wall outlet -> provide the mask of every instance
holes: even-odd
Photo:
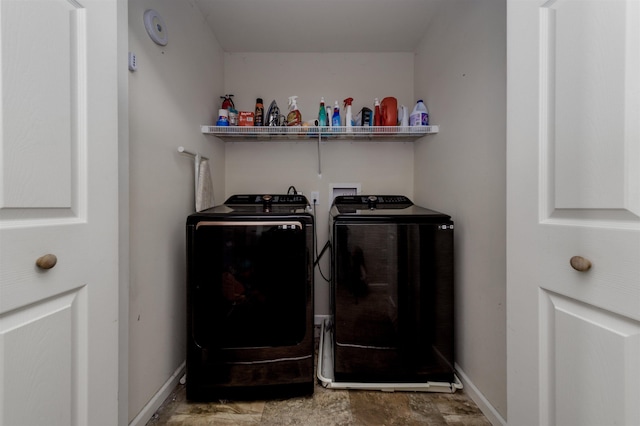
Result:
[[[311,191],[311,195],[309,200],[312,205],[318,205],[320,204],[319,193],[318,191]]]

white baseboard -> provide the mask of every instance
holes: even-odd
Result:
[[[476,404],[491,423],[492,425],[496,426],[498,425],[505,426],[508,424],[505,420],[479,390],[464,372],[458,364],[455,364],[455,369],[457,374],[464,386],[464,391]]]
[[[186,368],[186,360],[174,372],[160,389],[143,408],[133,420],[129,424],[129,426],[144,426],[150,419],[174,389],[185,372]]]

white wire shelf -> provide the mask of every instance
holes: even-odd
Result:
[[[320,133],[323,139],[358,139],[371,140],[375,139],[396,140],[415,140],[429,134],[439,133],[439,126],[435,125],[410,127],[406,126],[375,126],[365,127],[361,126],[349,127],[344,126],[338,127],[296,127],[278,126],[262,127],[240,126],[221,126],[201,125],[202,133],[216,136],[224,140],[299,140],[304,139],[317,140]]]

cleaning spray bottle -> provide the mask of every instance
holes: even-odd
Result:
[[[346,131],[351,131],[350,129],[353,125],[352,109],[352,104],[353,98],[349,97],[343,101],[346,110],[345,115],[345,126],[346,126],[348,130]]]
[[[301,115],[300,111],[298,109],[296,99],[299,97],[295,96],[291,96],[289,99],[289,112],[287,116],[287,126],[301,126],[302,122]]]
[[[407,108],[405,105],[401,105],[398,110],[398,121],[400,126],[404,127],[408,127],[409,125],[409,117],[408,113]]]
[[[374,115],[374,126],[381,126],[382,124],[382,117],[379,99],[375,97],[374,102],[374,108],[375,106]]]
[[[327,126],[328,123],[327,118],[328,118],[326,113],[324,97],[321,97],[318,120],[318,126],[322,127]]]
[[[341,125],[340,109],[337,99],[334,104],[332,119],[332,126],[335,127],[340,127]]]

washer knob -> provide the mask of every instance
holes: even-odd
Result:
[[[372,195],[367,198],[367,200],[369,209],[373,210],[376,206],[376,205],[378,198],[377,196]]]

